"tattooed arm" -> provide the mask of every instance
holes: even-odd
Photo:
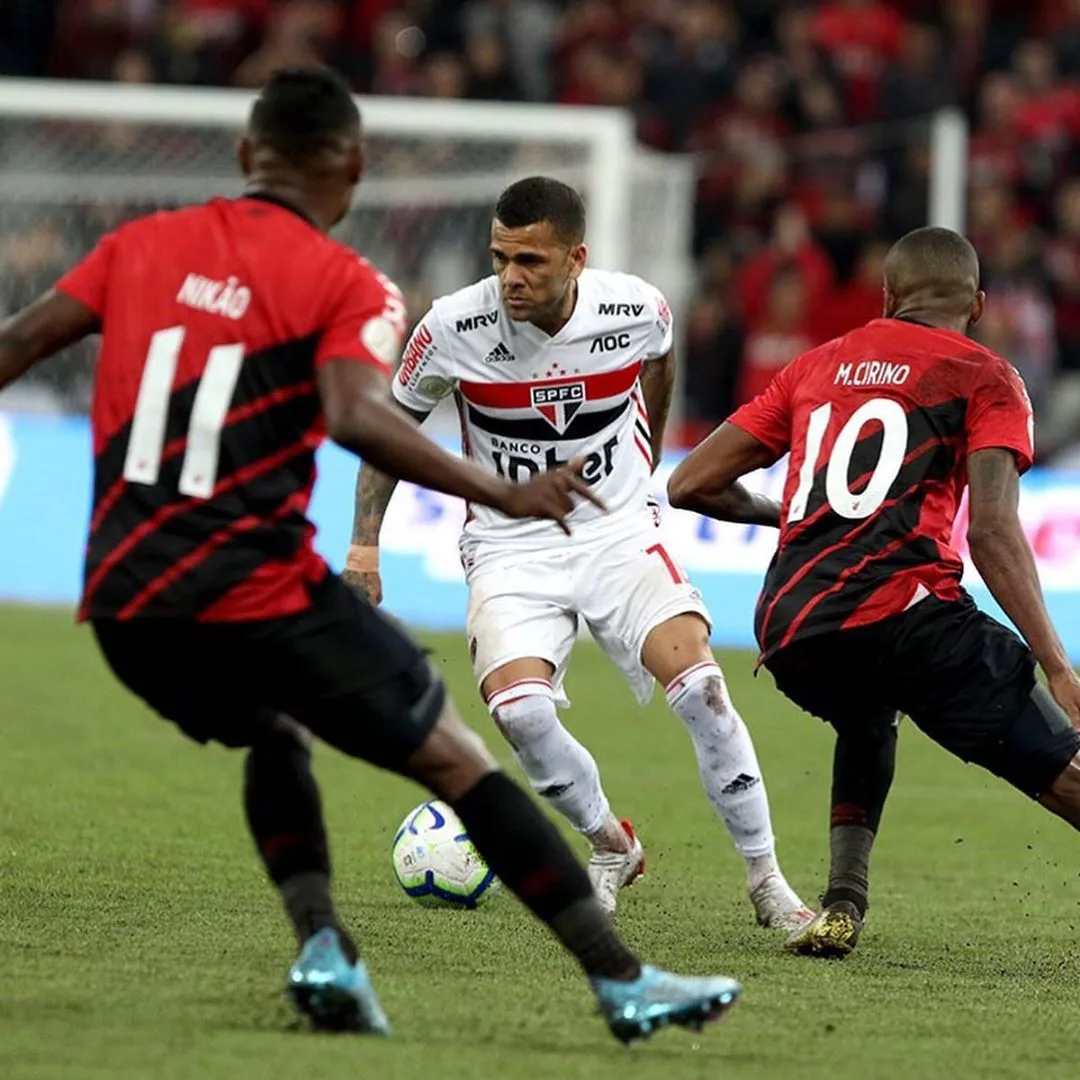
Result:
[[[661,356],[644,362],[640,380],[650,427],[653,470],[654,472],[660,463],[664,442],[664,436],[674,387],[675,369],[674,349]]]
[[[1046,609],[1032,551],[1023,532],[1018,514],[1019,477],[1014,453],[1005,449],[991,448],[973,452],[968,461],[970,508],[968,539],[972,560],[994,598],[1024,638],[1047,677],[1051,692],[1076,726],[1080,726],[1080,685]]]
[[[342,577],[344,581],[366,596],[374,605],[382,601],[381,579],[378,568],[378,544],[382,523],[390,501],[399,481],[363,462],[358,471],[355,491],[354,520],[351,545]],[[408,408],[395,401],[397,407],[419,424],[426,418],[426,413]]]

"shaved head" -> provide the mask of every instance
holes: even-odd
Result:
[[[964,330],[982,314],[982,295],[979,289],[980,274],[978,257],[970,242],[958,233],[946,228],[931,226],[910,231],[890,249],[884,264],[885,312],[886,316],[920,318],[936,316],[932,321],[963,322]]]

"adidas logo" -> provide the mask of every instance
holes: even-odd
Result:
[[[760,778],[741,773],[724,787],[721,793],[725,795],[733,795],[750,789],[760,782]]]
[[[506,345],[500,341],[497,346],[488,353],[483,363],[490,364],[514,361],[516,358]]]

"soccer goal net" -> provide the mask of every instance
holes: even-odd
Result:
[[[588,208],[591,264],[642,273],[665,291],[677,312],[685,297],[691,239],[694,174],[689,160],[652,153],[636,145],[630,116],[616,110],[389,98],[360,98],[367,150],[367,172],[351,214],[335,235],[371,259],[404,289],[413,319],[419,318],[435,295],[455,289],[491,271],[487,247],[491,209],[503,187],[524,176],[541,173],[562,178],[582,191]],[[12,80],[0,80],[0,297],[8,312],[36,295],[93,245],[103,232],[136,215],[243,190],[235,162],[235,145],[253,99],[247,91]],[[87,406],[90,372],[89,351],[84,348],[43,369],[35,391],[56,407],[78,412]]]

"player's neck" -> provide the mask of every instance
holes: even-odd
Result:
[[[551,337],[555,336],[567,323],[573,314],[576,306],[578,294],[578,282],[574,280],[558,308],[550,314],[533,321],[533,325]]]
[[[900,309],[891,316],[899,320],[914,323],[932,328],[948,330],[966,336],[968,328],[968,318],[949,315],[936,310],[921,308]]]
[[[329,215],[321,209],[319,200],[299,186],[287,182],[253,178],[245,188],[245,195],[252,197],[260,197],[283,205],[293,210],[323,232],[328,232],[330,227]]]

